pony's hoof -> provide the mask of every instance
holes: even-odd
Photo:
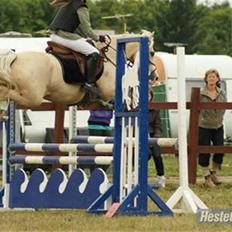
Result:
[[[6,111],[1,111],[0,109],[0,121],[7,121],[8,120],[8,116],[6,115]]]

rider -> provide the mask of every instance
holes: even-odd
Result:
[[[51,32],[51,40],[64,46],[81,53],[88,57],[87,62],[87,82],[84,86],[87,90],[97,94],[99,94],[95,85],[96,78],[95,77],[95,73],[100,56],[99,50],[87,42],[87,38],[91,38],[95,41],[106,42],[106,36],[102,35],[98,36],[93,30],[90,23],[90,19],[89,12],[86,0],[54,0],[50,3],[55,6],[60,6],[57,13],[49,27],[49,29]]]

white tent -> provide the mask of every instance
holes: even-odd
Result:
[[[185,65],[187,71],[186,73],[186,77],[187,79],[196,78],[203,78],[204,76],[205,71],[211,68],[217,69],[221,75],[222,79],[231,79],[232,77],[232,59],[230,56],[224,55],[185,55]],[[156,52],[156,55],[162,59],[165,69],[167,78],[177,78],[177,62],[176,55],[174,54],[160,52]]]
[[[34,38],[27,37],[25,38],[0,38],[0,49],[14,49],[17,51],[15,52],[30,51],[38,51],[43,52],[47,46],[47,41],[50,40],[48,37]]]

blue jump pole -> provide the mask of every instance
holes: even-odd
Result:
[[[113,144],[57,144],[29,143],[17,143],[9,145],[9,148],[11,152],[18,152],[22,151],[35,152],[64,152],[62,153],[69,152],[87,152],[104,153],[108,153],[113,152]]]
[[[76,135],[78,136],[74,136],[71,140],[70,143],[75,144],[109,144],[114,144],[114,137],[96,136],[90,136]],[[159,147],[159,142],[165,139],[166,140],[168,140],[168,139],[166,138],[148,138],[148,142],[149,146],[154,146],[158,145]],[[169,140],[171,140],[173,139],[169,139]]]
[[[88,157],[80,156],[74,156],[70,157],[64,156],[37,156],[21,155],[17,155],[15,156],[11,156],[9,159],[10,164],[56,164],[67,165],[71,164],[88,165],[110,165],[113,161],[113,157],[111,156],[86,156]]]

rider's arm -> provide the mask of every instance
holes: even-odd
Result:
[[[88,8],[84,7],[82,7],[77,10],[77,12],[80,22],[80,26],[79,24],[77,31],[79,31],[81,35],[82,33],[84,37],[88,37],[94,40],[94,41],[98,41],[99,40],[99,36],[94,32],[91,26],[90,21],[89,11]]]

